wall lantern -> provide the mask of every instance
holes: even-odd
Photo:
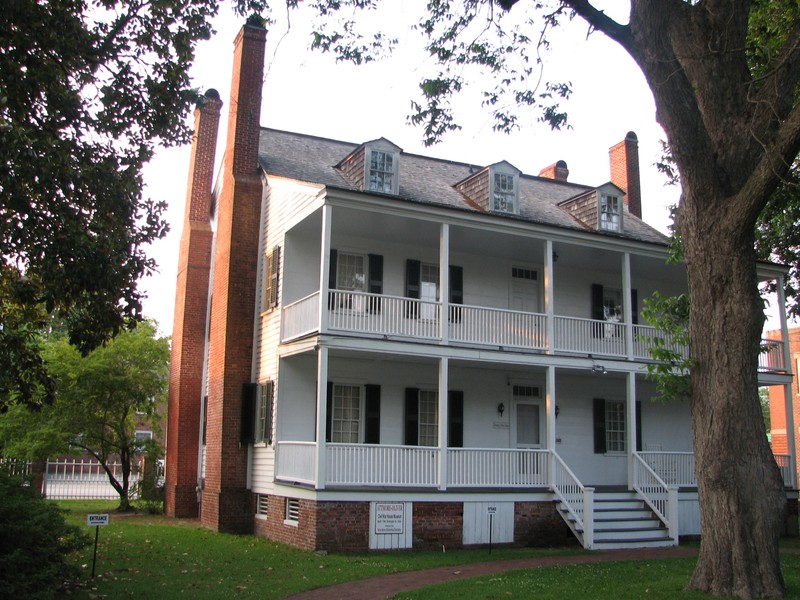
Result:
[[[559,418],[558,417],[560,413],[560,409],[558,405],[556,405],[555,408],[555,418]]]
[[[501,417],[502,417],[505,410],[505,406],[502,402],[498,404],[497,409],[497,410]]]

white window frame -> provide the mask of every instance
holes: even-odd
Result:
[[[438,392],[434,390],[426,390],[420,389],[418,395],[418,418],[417,431],[418,437],[417,442],[418,446],[434,447],[438,446],[439,412]]]
[[[598,228],[603,231],[622,232],[622,198],[618,195],[607,193],[601,193],[598,205]]]
[[[506,169],[493,167],[490,171],[490,211],[511,214],[519,214],[519,179],[518,174]]]
[[[366,312],[366,295],[368,288],[369,260],[367,255],[355,252],[339,251],[337,255],[336,276],[336,290],[347,292],[357,292],[357,295],[341,294],[338,308],[359,313]],[[350,269],[347,260],[359,259],[362,267],[360,274],[354,269]]]
[[[363,443],[364,434],[365,392],[363,385],[343,382],[333,384],[331,403],[330,428],[331,443]],[[353,395],[344,396],[341,392],[346,388],[351,391],[357,390],[357,400],[358,404],[355,408],[356,415],[345,415],[343,411],[353,411],[352,404],[346,407],[341,405],[344,399],[353,400]],[[343,426],[346,422],[350,426],[346,432]],[[355,424],[355,437],[351,430]],[[337,419],[337,411],[340,415]],[[345,435],[349,439],[344,439]]]
[[[605,430],[606,454],[624,454],[627,449],[627,440],[626,405],[624,401],[605,400]]]
[[[374,148],[368,147],[365,158],[365,180],[364,189],[367,191],[397,195],[399,187],[398,183],[399,179],[399,156],[397,152],[386,148]],[[387,162],[391,163],[387,169]]]
[[[268,380],[258,386],[257,413],[256,423],[255,442],[267,445],[272,445],[273,439],[274,391],[274,382]]]

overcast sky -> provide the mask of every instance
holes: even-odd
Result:
[[[291,27],[287,28],[284,14],[273,15],[282,22],[269,28],[267,36],[267,64],[264,82],[261,122],[263,126],[358,143],[385,137],[407,152],[484,165],[506,160],[527,174],[537,175],[542,168],[562,159],[567,162],[572,182],[596,186],[610,180],[608,150],[631,130],[638,134],[644,220],[665,233],[668,226],[668,206],[677,202],[679,189],[665,186],[665,178],[653,166],[660,156],[663,131],[656,122],[652,94],[631,58],[611,41],[597,33],[587,37],[587,26],[577,19],[558,30],[551,51],[545,54],[545,80],[571,80],[574,93],[566,105],[572,129],[554,131],[537,121],[539,114],[533,110],[523,118],[520,130],[509,135],[492,132],[487,110],[480,107],[478,87],[461,95],[455,108],[462,130],[448,135],[442,143],[426,149],[421,142],[424,132],[407,123],[411,100],[417,98],[418,83],[423,74],[431,74],[435,66],[421,51],[419,39],[406,25],[418,13],[419,0],[387,0],[393,15],[375,14],[376,21],[393,24],[400,44],[389,59],[363,66],[336,64],[331,57],[309,50],[308,28],[301,15],[293,14]],[[141,282],[146,294],[145,315],[156,320],[162,333],[171,335],[178,253],[187,187],[190,146],[160,151],[145,171],[146,195],[169,202],[167,217],[172,229],[168,237],[151,246],[150,254],[159,262],[159,273]],[[243,22],[223,6],[214,37],[200,45],[192,72],[194,85],[202,91],[212,88],[219,90],[223,103],[218,156],[223,147],[231,78],[233,41]],[[624,2],[608,0],[607,6],[618,9]]]

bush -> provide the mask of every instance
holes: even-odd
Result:
[[[43,600],[57,597],[59,591],[67,581],[79,577],[78,569],[64,562],[66,555],[89,544],[91,540],[80,528],[66,523],[63,510],[45,501],[26,481],[0,473],[0,589],[4,597]]]

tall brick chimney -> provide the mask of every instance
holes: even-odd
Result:
[[[169,392],[165,494],[165,510],[169,516],[186,518],[199,516],[197,499],[199,435],[203,387],[202,381],[209,279],[213,235],[210,224],[213,175],[220,113],[222,103],[216,90],[208,90],[195,111],[195,122],[183,230],[180,244],[173,332]]]
[[[246,533],[253,530],[251,495],[247,487],[247,445],[241,443],[241,412],[244,384],[251,383],[261,194],[262,189],[258,166],[261,98],[266,32],[261,23],[251,19],[241,30],[234,43],[234,58],[226,149],[223,165],[223,185],[217,202],[217,224],[214,254],[208,366],[208,397],[206,417],[206,455],[204,487],[202,491],[200,515],[202,524],[217,531]]]
[[[569,175],[569,171],[567,164],[564,160],[560,160],[544,168],[540,171],[539,176],[560,181],[567,181]]]
[[[623,190],[626,194],[625,200],[629,213],[641,218],[642,214],[638,150],[638,138],[633,131],[627,133],[625,139],[609,149],[611,181]]]

